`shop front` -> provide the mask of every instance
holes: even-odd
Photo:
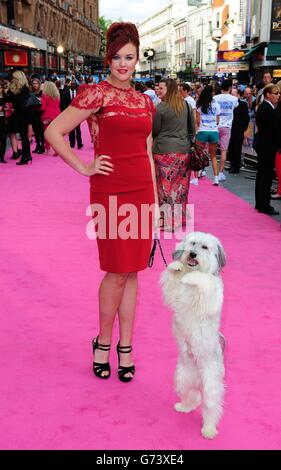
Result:
[[[245,50],[234,49],[236,50],[218,51],[217,64],[217,75],[221,77],[228,77],[237,79],[239,83],[247,83],[249,79],[249,64],[247,60],[242,61],[241,59],[247,54]]]
[[[14,68],[18,68],[24,71],[28,75],[36,72],[42,75],[46,73],[46,61],[47,41],[43,39],[30,35],[0,25],[0,43],[1,47],[0,52],[0,68],[2,73],[6,74]]]
[[[249,53],[251,56],[251,63],[253,71],[253,75],[256,83],[262,81],[263,72],[266,70],[271,72],[274,78],[279,78],[277,70],[281,69],[281,0],[272,0],[271,20],[269,34],[267,35],[268,41],[253,46],[253,47]]]

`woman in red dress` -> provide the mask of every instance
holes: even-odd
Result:
[[[143,217],[142,207],[151,207],[154,212],[154,227],[158,226],[159,218],[158,202],[152,151],[152,140],[151,133],[154,108],[150,98],[136,91],[130,84],[139,56],[139,38],[137,28],[132,23],[113,23],[108,31],[107,40],[106,60],[110,68],[110,75],[106,80],[86,89],[74,99],[72,103],[48,128],[45,137],[65,162],[81,174],[90,177],[90,198],[92,206],[93,216],[101,206],[106,212],[106,228],[99,219],[98,226],[97,239],[101,269],[106,272],[99,289],[99,334],[93,341],[94,362],[93,369],[96,376],[106,379],[110,376],[109,356],[113,324],[118,312],[120,334],[117,349],[119,366],[118,370],[119,380],[128,382],[132,380],[135,370],[132,357],[132,340],[137,292],[137,272],[146,269],[152,244],[152,214]],[[95,160],[88,165],[80,160],[65,141],[64,136],[91,116],[92,120],[95,151]],[[126,217],[130,206],[133,210],[133,222],[134,228],[127,232],[128,225]],[[117,212],[116,219],[112,218],[113,212]]]

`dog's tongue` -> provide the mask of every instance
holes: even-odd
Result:
[[[191,266],[196,266],[198,263],[196,259],[190,258],[189,257],[188,264]]]

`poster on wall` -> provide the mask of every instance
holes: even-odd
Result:
[[[14,50],[10,50],[12,51],[5,51],[4,54],[4,62],[5,66],[13,66],[11,67],[19,66],[24,67],[28,66],[28,55],[26,51]]]
[[[281,0],[272,0],[272,8],[271,25],[271,29],[270,40],[273,41],[281,41]]]

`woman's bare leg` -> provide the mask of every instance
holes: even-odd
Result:
[[[138,284],[138,280],[137,273],[129,273],[126,284],[118,311],[119,320],[120,342],[120,346],[131,346],[132,344],[133,330],[135,315],[137,295]],[[130,353],[120,353],[120,365],[125,367],[129,367],[133,365],[132,354]],[[130,377],[134,374],[129,373],[124,375],[126,377]]]
[[[17,153],[18,149],[18,144],[17,137],[15,133],[11,133],[13,134],[9,134],[9,138],[11,143],[11,148],[12,146],[13,153]]]
[[[218,176],[218,170],[217,153],[217,144],[210,143],[209,145],[209,149],[212,165],[214,176]]]
[[[118,308],[121,303],[122,298],[128,276],[125,272],[124,274],[107,273],[102,282],[99,289],[99,343],[107,345],[107,344],[111,344],[112,330],[114,321]],[[94,357],[95,362],[105,363],[108,362],[109,352],[103,351],[96,349]],[[108,372],[104,371],[102,375],[108,375]]]

